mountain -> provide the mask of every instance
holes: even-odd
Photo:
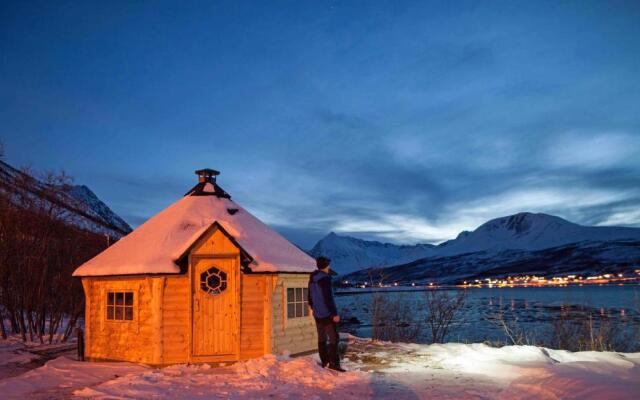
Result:
[[[380,281],[389,282],[425,284],[429,282],[448,283],[459,283],[464,280],[469,281],[513,275],[529,275],[550,276],[559,274],[566,275],[572,274],[588,276],[610,273],[632,273],[640,267],[640,240],[616,240],[603,242],[604,241],[574,243],[535,251],[517,250],[506,250],[498,252],[475,252],[451,256],[429,257],[404,264],[390,267],[380,270],[362,270],[343,276],[347,280],[359,282]]]
[[[587,241],[606,241],[622,239],[640,239],[640,228],[610,227],[598,227],[584,226],[573,223],[556,216],[540,213],[530,213],[524,212],[513,215],[490,220],[471,232],[465,231],[459,234],[457,238],[440,244],[437,248],[437,255],[454,255],[472,252],[484,251],[525,250],[531,251],[555,247],[571,243]]]
[[[368,241],[347,236],[341,236],[331,232],[315,244],[309,254],[315,257],[324,256],[332,259],[332,268],[341,275],[369,267],[382,267],[409,262],[431,255],[436,246],[429,244],[405,245],[397,245],[375,241]]]
[[[535,214],[525,212],[490,220],[471,232],[465,230],[456,238],[435,246],[422,244],[413,246],[406,246],[367,241],[332,233],[318,242],[309,253],[314,256],[324,255],[332,259],[337,273],[344,274],[363,269],[397,266],[403,271],[413,268],[415,262],[424,267],[429,266],[440,274],[467,276],[474,271],[480,273],[489,269],[508,266],[509,262],[519,261],[539,265],[545,257],[544,249],[572,249],[578,252],[584,264],[603,265],[610,261],[610,253],[625,250],[619,259],[613,259],[617,263],[623,263],[627,260],[637,260],[635,248],[640,242],[640,228],[608,227],[593,227],[576,224],[555,216],[539,213]],[[593,254],[595,262],[585,261],[588,254]],[[555,254],[551,259],[569,261]],[[595,249],[606,256],[602,257],[595,255]],[[605,251],[609,243],[611,247],[610,251]]]
[[[10,197],[16,199],[20,196],[45,202],[45,204],[54,204],[63,210],[65,220],[70,224],[94,232],[108,235],[114,238],[119,238],[131,232],[132,228],[120,217],[116,214],[91,191],[87,186],[81,185],[74,186],[70,185],[56,185],[40,181],[36,178],[21,171],[0,160],[0,190]]]
[[[82,203],[86,205],[88,209],[105,222],[109,226],[117,228],[121,232],[127,233],[132,231],[132,228],[120,216],[115,213],[103,202],[85,185],[75,185],[70,188],[69,194]]]

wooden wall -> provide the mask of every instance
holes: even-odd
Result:
[[[243,359],[258,357],[270,352],[271,345],[270,300],[270,277],[262,275],[257,275],[241,274],[242,283],[241,292],[241,338],[240,349],[241,353],[240,358]]]
[[[153,364],[154,348],[158,341],[156,335],[156,328],[153,323],[152,305],[153,278],[141,277],[94,277],[82,279],[86,297],[86,341],[85,354],[88,359],[101,360],[123,360]],[[106,319],[106,299],[108,291],[132,291],[134,295],[134,315],[132,321],[114,321]]]
[[[272,288],[272,350],[273,354],[280,354],[287,352],[294,354],[307,352],[317,349],[317,334],[314,321],[312,316],[298,318],[292,319],[288,319],[286,315],[286,289],[289,287],[307,287],[309,278],[309,274],[278,274],[273,277]]]
[[[162,330],[164,346],[163,347],[163,364],[170,364],[187,362],[190,354],[189,343],[190,328],[191,324],[190,319],[190,313],[191,301],[189,275],[167,276],[164,293],[163,304],[163,325]]]

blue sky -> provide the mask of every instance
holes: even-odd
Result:
[[[91,189],[134,227],[179,198],[195,181],[193,170],[207,166],[221,170],[220,184],[241,204],[301,246],[308,247],[331,230],[365,238],[404,243],[439,242],[493,218],[521,211],[549,212],[582,224],[640,226],[640,2],[567,2],[305,2],[27,2],[0,2],[0,136],[8,163],[43,170],[64,170]]]

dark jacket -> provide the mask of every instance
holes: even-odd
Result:
[[[338,315],[332,291],[332,279],[330,275],[320,270],[315,270],[310,276],[308,288],[308,302],[313,311],[314,318],[325,318]]]

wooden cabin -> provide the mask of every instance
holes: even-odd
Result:
[[[307,304],[307,285],[310,272],[315,270],[316,261],[234,202],[216,182],[217,171],[206,169],[196,171],[200,181],[184,197],[78,268],[73,275],[81,278],[86,299],[85,318],[85,355],[88,360],[121,360],[161,366],[176,363],[231,362],[271,354],[312,352],[317,346],[315,326]]]

